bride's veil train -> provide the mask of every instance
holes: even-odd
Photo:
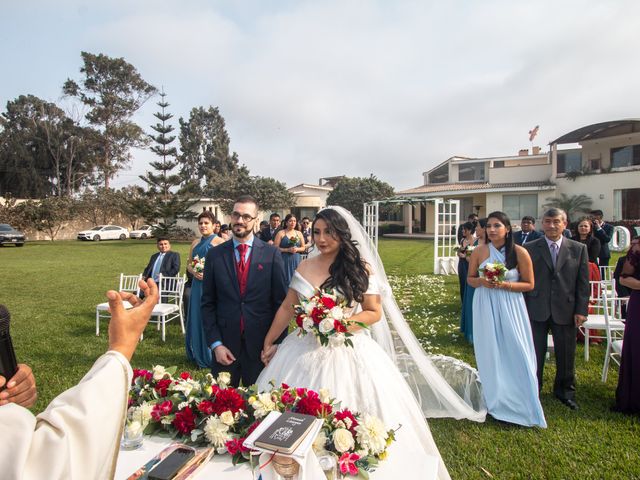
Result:
[[[487,412],[477,371],[462,361],[446,356],[431,356],[427,355],[412,332],[395,300],[379,255],[364,229],[348,210],[338,206],[329,206],[345,219],[350,229],[352,240],[356,242],[362,258],[367,262],[380,287],[383,312],[382,319],[371,327],[372,336],[394,361],[412,390],[426,417],[448,417],[483,422]]]

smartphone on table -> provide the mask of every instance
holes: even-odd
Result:
[[[169,480],[173,479],[183,466],[195,455],[195,451],[193,449],[183,448],[177,448],[153,468],[149,473],[148,480]]]

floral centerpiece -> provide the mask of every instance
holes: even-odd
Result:
[[[271,411],[291,411],[313,415],[323,420],[323,427],[312,445],[317,454],[333,453],[337,456],[339,468],[343,474],[366,476],[387,454],[387,448],[394,439],[394,430],[388,430],[380,419],[368,413],[354,412],[343,407],[323,389],[318,392],[308,389],[291,387],[284,384],[266,393],[257,392],[255,386],[235,388],[230,386],[230,374],[222,373],[215,379],[209,373],[201,380],[194,380],[188,372],[182,372],[175,378],[176,367],[166,368],[158,365],[151,370],[134,370],[134,376],[129,394],[128,423],[136,422],[143,427],[145,433],[175,438],[187,444],[202,446],[212,446],[218,454],[229,454],[234,464],[248,461],[249,451],[242,443]]]
[[[507,271],[508,271],[505,265],[499,262],[493,263],[486,263],[481,272],[483,277],[492,282],[499,283],[504,282]]]
[[[191,265],[192,268],[194,272],[199,273],[203,273],[205,264],[205,257],[201,257],[197,255],[195,255],[192,260]]]
[[[362,328],[367,328],[365,323],[348,320],[348,313],[349,307],[345,299],[334,290],[325,291],[317,290],[315,294],[309,298],[303,298],[300,304],[293,306],[296,324],[300,327],[299,335],[314,334],[322,346],[340,346],[344,345],[353,346],[351,339],[352,334],[348,329],[351,325],[356,325]]]

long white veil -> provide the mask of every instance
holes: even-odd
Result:
[[[352,238],[357,244],[361,256],[368,264],[380,287],[383,312],[382,319],[371,327],[371,334],[375,341],[390,355],[410,386],[426,417],[448,417],[483,422],[487,412],[477,371],[467,364],[459,360],[441,355],[429,357],[422,348],[406,321],[394,298],[380,257],[364,229],[348,210],[338,206],[328,206],[346,219]]]

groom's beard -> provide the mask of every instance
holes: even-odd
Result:
[[[252,233],[250,229],[249,229],[244,225],[239,224],[235,224],[234,226],[233,224],[233,233],[236,238],[243,239],[247,237]],[[237,227],[242,227],[245,229],[243,230],[239,230],[235,228]]]

